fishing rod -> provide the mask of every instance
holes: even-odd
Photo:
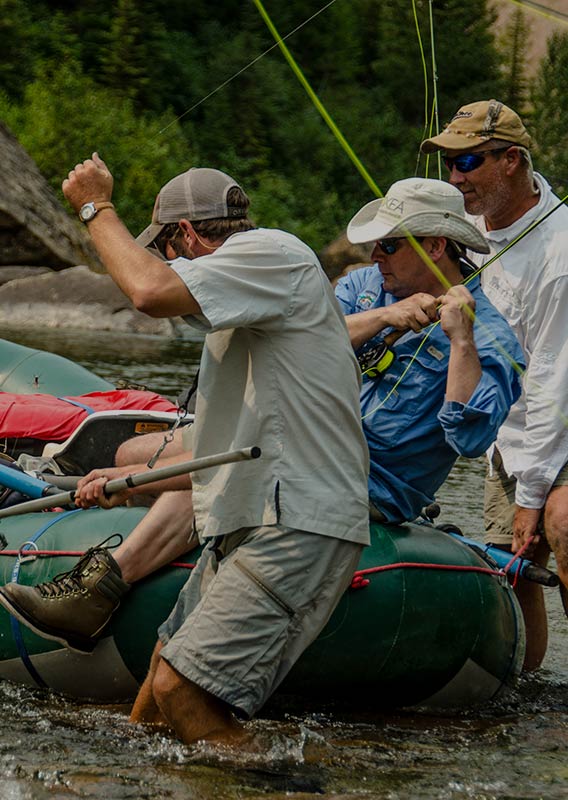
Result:
[[[127,489],[141,486],[169,478],[221,465],[259,458],[261,454],[260,448],[255,446],[235,450],[191,460],[153,470],[147,471],[108,481],[105,487],[105,494],[110,495]],[[76,495],[76,490],[61,492],[57,491],[5,509],[0,510],[0,519],[35,511],[40,511],[58,506],[64,506],[72,504]]]

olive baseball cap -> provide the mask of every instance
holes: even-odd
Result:
[[[139,235],[135,241],[145,247],[151,244],[167,224],[177,222],[183,218],[192,222],[211,219],[230,218],[245,218],[248,210],[248,202],[243,206],[230,206],[227,202],[228,191],[233,187],[240,188],[236,181],[226,174],[216,169],[208,168],[191,168],[185,172],[175,177],[163,186],[156,199],[152,216],[152,222]]]
[[[463,150],[473,148],[494,139],[507,141],[527,148],[531,147],[531,139],[519,116],[510,108],[495,99],[487,101],[480,101],[462,106],[441,133],[422,142],[421,147],[422,152],[430,154],[439,150]]]

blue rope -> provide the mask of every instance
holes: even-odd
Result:
[[[21,624],[12,615],[10,619],[12,633],[20,659],[28,671],[33,680],[42,688],[49,688],[34,666],[31,660],[24,642],[21,629]],[[65,517],[79,512],[83,509],[75,509],[57,515],[56,519],[52,519],[38,531],[25,543],[30,545],[35,543],[50,527]],[[17,583],[19,576],[21,564],[20,559],[16,558],[12,572],[11,580]],[[32,549],[29,545],[20,552]]]
[[[78,401],[71,399],[67,397],[58,397],[57,399],[61,400],[68,403],[83,409],[90,415],[96,412],[95,410],[89,406]]]

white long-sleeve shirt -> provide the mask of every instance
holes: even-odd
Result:
[[[497,444],[507,474],[517,477],[516,503],[527,508],[542,508],[553,483],[564,464],[568,462],[568,207],[561,206],[482,273],[483,288],[491,301],[511,324],[525,354],[527,367],[523,382],[523,395],[512,408],[498,435]],[[511,226],[499,230],[487,231],[482,217],[475,218],[475,222],[489,240],[493,254],[500,251],[533,223],[558,205],[559,200],[541,175],[534,174],[540,193],[539,202]],[[491,256],[476,256],[478,264],[487,261]]]

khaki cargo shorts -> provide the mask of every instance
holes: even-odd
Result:
[[[184,587],[170,616],[157,632],[164,646],[160,655],[181,674],[247,716],[254,714],[267,700],[308,645],[317,637],[350,583],[359,561],[362,545],[304,531],[278,526],[241,529],[223,537],[217,537],[208,544]]]
[[[492,475],[488,469],[485,481],[484,502],[485,543],[512,545],[512,529],[515,507],[515,500],[516,478],[508,476],[504,469],[502,459],[499,452],[495,447],[491,461]],[[559,473],[552,487],[568,485],[568,464],[565,464]],[[542,536],[544,532],[539,523],[539,532]]]

